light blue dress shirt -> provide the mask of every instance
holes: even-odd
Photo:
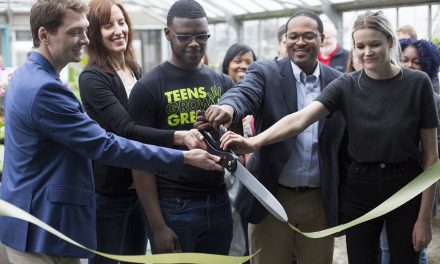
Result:
[[[300,187],[304,186],[319,187],[320,185],[319,158],[318,153],[318,122],[315,122],[301,133],[297,135],[294,147],[284,169],[281,174],[279,180],[279,184],[290,187]],[[298,111],[303,108],[314,100],[321,93],[321,88],[319,78],[320,74],[319,63],[312,75],[308,76],[295,64],[291,61],[294,76],[296,81]]]

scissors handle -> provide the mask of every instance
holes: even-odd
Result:
[[[221,158],[220,164],[228,170],[228,171],[233,172],[236,170],[237,166],[237,162],[238,158],[235,154],[230,151],[226,151],[220,148],[218,143],[214,140],[209,132],[200,129],[200,133],[203,135],[205,144],[207,145],[207,151],[211,154],[218,156],[222,157]]]
[[[223,124],[220,124],[219,127],[219,136],[222,137],[227,131]]]

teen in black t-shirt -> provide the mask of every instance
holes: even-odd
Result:
[[[129,111],[133,118],[142,125],[171,130],[191,129],[196,121],[196,110],[206,110],[211,104],[216,104],[223,93],[233,85],[232,79],[211,69],[201,63],[209,37],[207,17],[203,9],[197,2],[190,0],[181,0],[174,3],[168,12],[167,24],[164,33],[171,46],[172,56],[170,60],[158,66],[146,75],[134,86],[129,99]],[[193,252],[223,254],[228,254],[232,235],[232,220],[229,199],[224,182],[223,173],[202,170],[186,165],[180,174],[171,179],[168,175],[144,175],[144,172],[134,171],[133,176],[137,191],[145,209],[154,233],[154,242],[158,252]]]
[[[234,84],[229,77],[202,64],[199,69],[192,71],[185,70],[175,66],[167,61],[156,67],[137,82],[133,89],[130,99],[130,114],[140,125],[170,130],[190,130],[196,121],[196,110],[206,110],[211,104],[217,104],[223,93]],[[203,197],[212,194],[222,193],[225,189],[223,172],[215,172],[203,170],[190,166],[184,166],[183,172],[174,179],[167,177],[156,177],[159,196],[175,196],[183,198],[190,197]]]

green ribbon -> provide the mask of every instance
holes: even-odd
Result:
[[[168,263],[215,264],[234,264],[243,263],[255,256],[258,252],[250,256],[227,256],[210,254],[194,253],[182,253],[164,254],[128,256],[108,254],[90,249],[82,245],[66,236],[40,220],[19,208],[0,199],[0,216],[5,216],[20,219],[34,224],[60,238],[74,245],[99,255],[112,259],[129,262],[138,263],[156,263],[161,264]],[[331,228],[315,232],[303,232],[297,228],[290,224],[289,225],[292,229],[310,238],[319,238],[331,235],[342,231],[358,224],[365,222],[383,215],[395,209],[413,198],[425,190],[440,179],[440,162],[438,161],[430,168],[425,171],[381,204],[366,214],[350,222]]]
[[[103,253],[86,247],[61,233],[32,215],[13,205],[3,200],[0,200],[0,216],[5,216],[20,219],[36,225],[50,233],[74,245],[94,253],[111,259],[128,262],[139,263],[154,263],[161,264],[180,263],[203,264],[237,264],[246,262],[259,252],[257,252],[250,256],[228,256],[211,254],[195,253],[176,253],[164,254],[128,256]]]
[[[438,161],[432,166],[426,170],[389,198],[372,210],[364,215],[347,223],[320,231],[314,232],[303,232],[289,223],[289,226],[294,230],[310,238],[320,238],[334,234],[359,224],[381,216],[395,209],[418,195],[439,180],[440,180],[440,161]]]

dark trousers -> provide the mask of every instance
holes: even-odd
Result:
[[[349,263],[358,264],[373,264],[377,263],[380,249],[379,244],[381,231],[385,220],[388,234],[391,264],[418,264],[419,253],[413,250],[412,235],[414,224],[416,222],[420,206],[421,198],[421,194],[414,198],[403,205],[383,216],[366,222],[353,227],[346,231],[346,240]],[[373,209],[400,189],[422,172],[421,168],[417,161],[409,161],[402,163],[352,163],[350,167],[347,180],[345,214],[346,220],[350,221],[363,215]]]
[[[132,195],[116,196],[109,196],[96,193],[97,213],[96,224],[97,246],[97,250],[102,252],[114,254],[127,255],[143,255],[146,253],[148,224],[145,213],[136,193],[134,191]],[[96,255],[89,260],[89,264],[116,264],[120,262]]]

